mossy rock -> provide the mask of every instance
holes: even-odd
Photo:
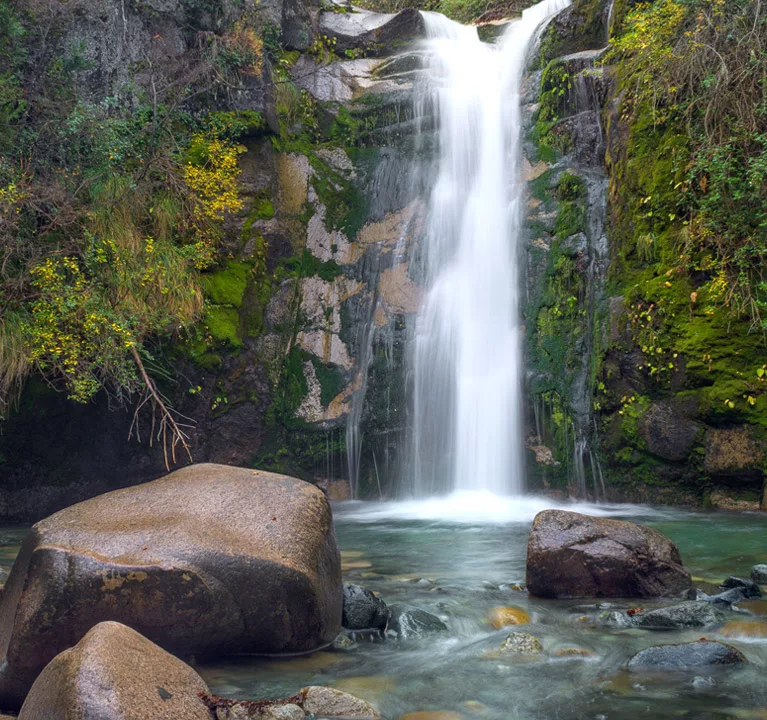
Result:
[[[202,276],[202,282],[204,294],[214,305],[223,305],[238,308],[242,305],[243,299],[248,283],[251,272],[250,265],[242,263],[229,263],[224,270]]]

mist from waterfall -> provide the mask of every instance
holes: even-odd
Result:
[[[546,21],[569,4],[569,0],[543,0],[512,23],[495,46],[480,42],[476,28],[455,23],[438,14],[424,13],[427,37],[424,46],[424,71],[415,91],[416,115],[422,119],[423,138],[436,125],[437,165],[429,203],[426,234],[418,261],[427,292],[417,320],[412,352],[414,409],[410,492],[418,498],[459,491],[484,491],[500,494],[520,494],[524,488],[522,405],[522,334],[519,302],[520,230],[524,214],[525,189],[521,177],[521,88],[528,51]]]

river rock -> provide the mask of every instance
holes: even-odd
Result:
[[[332,688],[321,686],[311,686],[301,690],[300,694],[303,698],[302,707],[306,713],[328,718],[338,717],[347,720],[379,720],[380,716],[377,710],[364,700],[348,693]]]
[[[126,626],[115,622],[102,622],[93,627],[75,646],[57,655],[43,670],[33,684],[19,715],[20,720],[210,720],[210,712],[197,693],[208,693],[207,685],[192,668]]]
[[[751,579],[747,579],[731,576],[726,578],[721,587],[727,589],[735,589],[740,590],[744,597],[744,599],[758,599],[762,595],[761,590],[756,582]]]
[[[628,664],[629,670],[670,670],[677,669],[681,670],[716,665],[728,665],[748,662],[746,658],[737,648],[717,641],[700,640],[695,642],[672,645],[662,645],[651,647],[641,651],[632,657]]]
[[[543,647],[540,641],[534,636],[528,633],[522,632],[512,632],[506,638],[500,649],[501,655],[520,655],[533,656],[543,654]]]
[[[0,601],[0,707],[19,708],[36,675],[61,651],[76,644],[97,622],[113,619],[130,626],[160,646],[179,655],[246,652],[281,653],[308,651],[331,642],[341,629],[342,593],[340,562],[328,501],[318,488],[294,478],[242,468],[205,464],[184,468],[156,481],[104,494],[61,511],[34,526],[24,542]]]
[[[492,607],[488,616],[488,621],[493,628],[500,629],[504,627],[527,624],[531,622],[531,618],[529,614],[521,608],[513,606]]]
[[[752,567],[750,571],[750,579],[759,585],[763,585],[767,584],[767,564],[757,564]]]
[[[369,590],[359,585],[346,583],[343,587],[343,609],[342,624],[345,629],[352,630],[366,630],[375,629],[383,633],[385,632],[391,616],[391,612],[384,601],[376,596]]]
[[[430,634],[447,630],[445,623],[438,617],[420,608],[404,604],[391,605],[391,618],[388,629],[400,639],[410,639],[423,637]]]
[[[216,708],[216,720],[303,720],[306,716],[302,708],[294,704],[278,704],[262,707],[254,706],[251,702],[244,701]]]
[[[657,531],[635,523],[588,516],[563,510],[547,510],[538,514],[533,522],[528,543],[527,566],[527,587],[532,595],[547,598],[615,597],[640,598],[678,595],[691,587],[690,573],[682,566],[679,551],[673,542]]]
[[[722,624],[725,620],[724,614],[706,601],[689,601],[668,607],[660,608],[646,612],[638,613],[631,618],[635,626],[646,629],[656,629],[660,630],[709,627]]]

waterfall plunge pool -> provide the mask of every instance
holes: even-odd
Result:
[[[409,713],[443,711],[446,715],[415,715],[412,720],[573,720],[578,719],[627,720],[640,717],[711,720],[767,718],[767,687],[762,680],[767,664],[767,640],[724,637],[716,631],[657,631],[599,628],[593,621],[601,611],[602,601],[556,601],[536,599],[507,586],[524,581],[527,537],[533,516],[538,510],[553,506],[640,522],[658,529],[675,541],[698,587],[722,581],[728,574],[747,576],[751,565],[767,562],[767,516],[754,513],[708,513],[624,505],[557,504],[540,497],[507,498],[471,492],[433,500],[392,503],[342,503],[334,506],[337,537],[344,559],[344,579],[377,591],[388,604],[409,603],[442,617],[449,630],[419,640],[362,642],[349,651],[320,651],[309,656],[275,659],[235,657],[196,667],[216,694],[239,698],[285,697],[310,684],[330,685],[350,691],[375,703],[386,720],[395,720]],[[631,654],[651,645],[698,640],[702,635],[736,645],[750,661],[749,665],[656,675],[629,673],[624,669]],[[482,657],[499,646],[511,630],[527,631],[541,640],[545,651],[541,659],[525,661]],[[494,630],[487,621],[490,608],[510,605],[525,609],[534,622],[520,627]],[[9,570],[27,527],[0,528],[0,565]],[[618,609],[662,604],[631,600],[609,602]],[[557,650],[581,647],[589,656],[557,657]],[[732,617],[759,621],[759,616],[727,614]],[[767,613],[767,602],[760,611],[758,602],[751,611]]]
[[[395,503],[344,503],[334,506],[337,536],[345,561],[344,581],[361,584],[380,594],[388,604],[409,603],[442,617],[449,631],[410,641],[360,642],[355,650],[339,652],[322,651],[304,658],[270,660],[241,658],[199,668],[213,691],[226,696],[258,698],[289,695],[308,684],[330,685],[353,692],[375,703],[386,719],[394,720],[411,712],[438,711],[455,714],[414,716],[413,720],[614,719],[645,718],[767,718],[767,687],[762,680],[767,660],[767,641],[721,637],[717,632],[624,630],[600,628],[591,620],[601,612],[600,601],[556,601],[535,599],[505,586],[524,581],[527,537],[534,513],[554,504],[543,497],[505,498],[482,494],[457,494],[446,499]],[[658,529],[675,541],[698,586],[722,581],[728,574],[747,576],[751,565],[767,561],[767,517],[757,514],[702,513],[637,506],[600,506],[562,505],[568,509],[637,521]],[[697,640],[704,635],[736,645],[751,661],[747,666],[652,676],[626,672],[625,665],[631,655],[649,645]],[[488,659],[482,655],[499,647],[511,630],[527,631],[541,640],[545,651],[543,658],[530,661]],[[528,625],[494,631],[486,619],[491,608],[510,605],[524,609],[534,620]],[[557,650],[578,647],[590,652],[590,656],[556,657]],[[611,601],[616,608],[652,607],[661,603]]]

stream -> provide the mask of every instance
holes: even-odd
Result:
[[[197,667],[214,693],[237,698],[285,697],[310,684],[330,685],[366,698],[391,720],[419,711],[447,711],[443,719],[582,718],[767,718],[767,687],[762,680],[767,662],[767,637],[759,641],[705,634],[738,646],[751,664],[723,669],[653,675],[629,673],[624,668],[631,654],[650,645],[699,639],[702,631],[662,631],[601,629],[594,621],[605,608],[651,607],[662,603],[635,601],[556,601],[536,599],[508,586],[524,581],[527,536],[534,513],[554,503],[541,497],[507,498],[471,493],[422,502],[335,504],[334,511],[338,541],[342,552],[345,581],[361,584],[380,594],[389,605],[405,601],[442,617],[449,630],[417,640],[360,641],[354,650],[321,651],[308,656],[274,659],[239,657]],[[706,513],[625,505],[618,506],[567,504],[568,509],[640,522],[655,528],[675,540],[697,587],[706,588],[732,574],[747,576],[751,565],[767,561],[767,518],[759,514]],[[539,638],[546,653],[539,659],[489,658],[484,655],[498,648],[511,630],[527,631]],[[525,609],[534,621],[522,627],[494,630],[486,619],[491,608],[510,605]],[[7,528],[0,531],[0,565],[9,569],[26,528]],[[589,652],[586,656],[557,657],[558,650],[577,647]],[[750,610],[767,615],[767,603],[755,602]]]

